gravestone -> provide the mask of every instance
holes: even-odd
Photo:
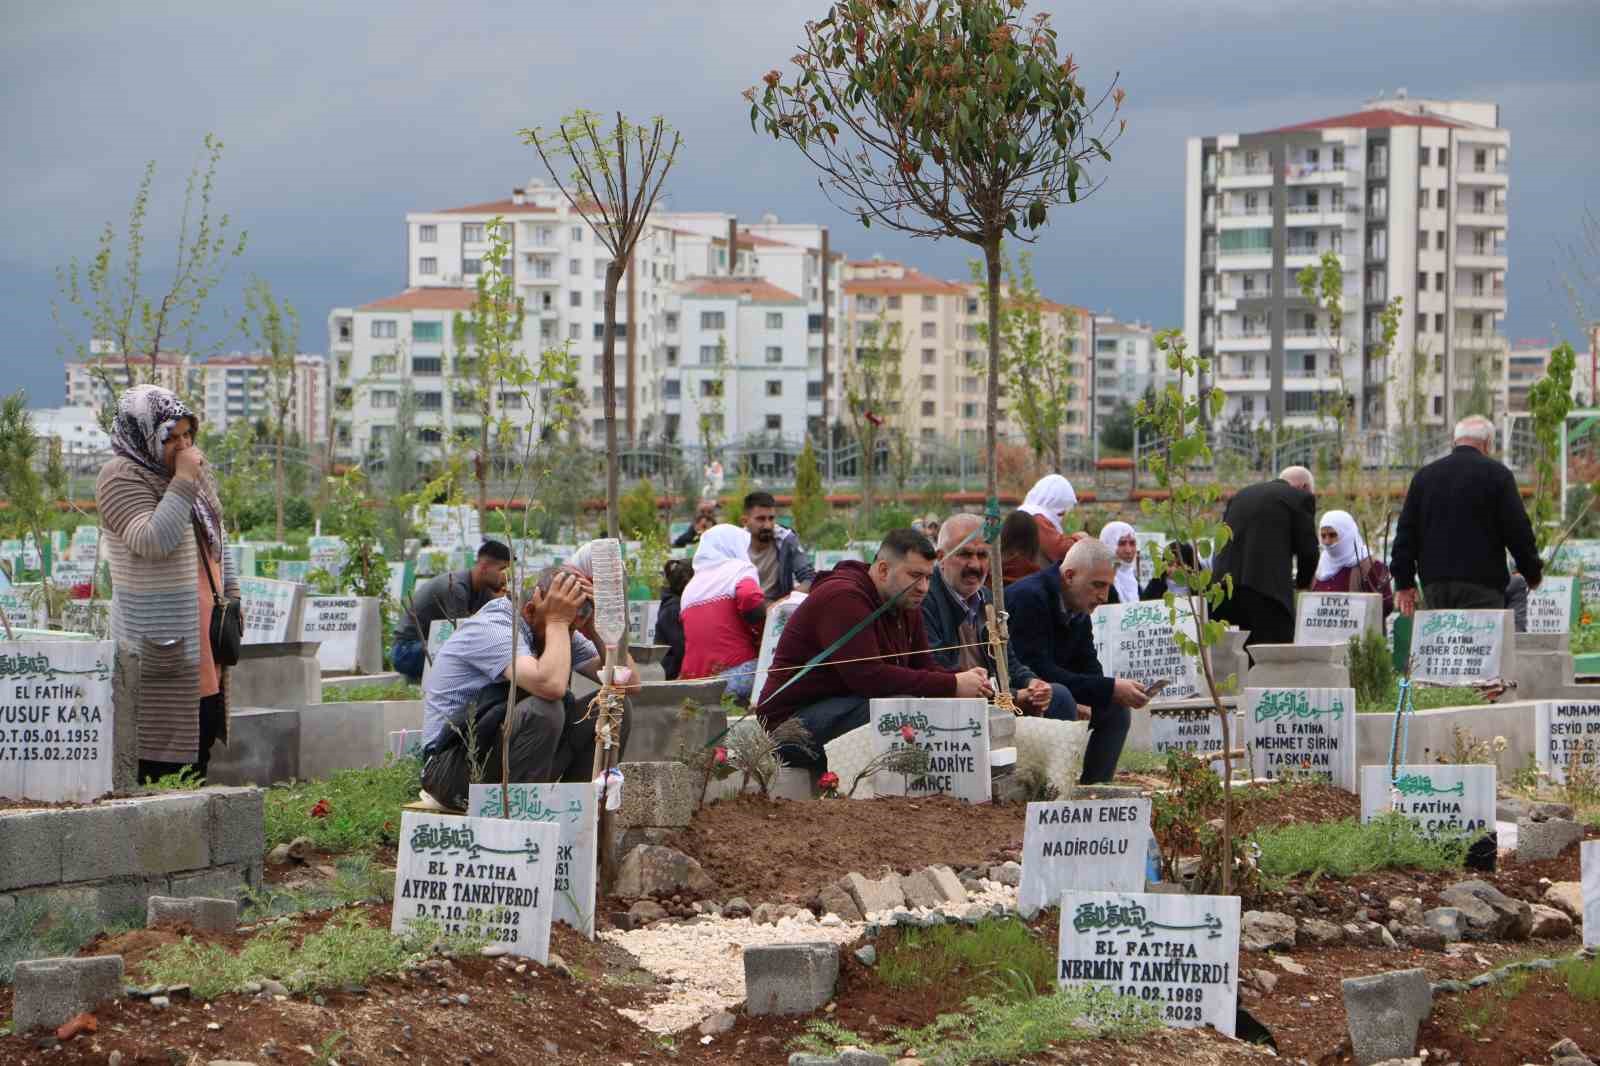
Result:
[[[0,644],[0,775],[0,797],[51,802],[87,802],[113,790],[115,768],[113,682],[116,648],[112,641],[27,640]]]
[[[13,629],[44,629],[47,624],[46,612],[34,597],[38,586],[34,584],[14,584],[8,588],[0,591],[0,608]],[[1,637],[4,629],[0,629]]]
[[[111,600],[78,600],[74,599],[65,604],[62,611],[62,625],[69,630],[93,634],[102,639],[108,639],[113,637],[111,630]]]
[[[431,667],[444,643],[452,636],[456,628],[456,624],[448,619],[440,619],[431,623],[428,634],[422,679],[422,684],[425,688],[431,672]]]
[[[814,565],[815,570],[819,572],[836,568],[843,561],[863,561],[863,552],[854,548],[847,550],[818,550],[813,553]]]
[[[935,699],[895,698],[870,700],[869,721],[876,756],[909,746],[929,752],[929,771],[920,777],[879,771],[873,775],[872,787],[878,796],[951,795],[971,803],[988,803],[992,797],[989,758],[988,703],[981,699]]]
[[[1600,539],[1568,539],[1560,546],[1551,561],[1551,568],[1559,568],[1581,574],[1580,582],[1582,599],[1586,601],[1600,599]]]
[[[277,580],[302,584],[306,581],[312,567],[309,560],[293,559],[281,559],[276,561],[275,575]]]
[[[242,543],[225,544],[223,550],[226,569],[230,569],[237,579],[256,576],[256,548]]]
[[[660,609],[660,600],[628,600],[629,632],[630,645],[653,644],[656,624]]]
[[[370,674],[382,671],[382,655],[378,599],[371,597],[339,596],[311,596],[305,598],[300,639],[307,642],[319,641],[318,660],[324,672],[355,672]]]
[[[1540,769],[1547,773],[1553,783],[1563,784],[1567,782],[1569,768],[1573,766],[1586,767],[1591,774],[1600,773],[1600,701],[1541,701],[1536,704],[1535,729],[1535,755]]]
[[[1356,702],[1353,688],[1248,688],[1244,689],[1245,742],[1252,755],[1252,772],[1257,778],[1275,779],[1292,776],[1322,780],[1353,793],[1359,788],[1356,771]]]
[[[752,691],[752,708],[759,703],[765,690],[770,668],[774,659],[776,648],[783,632],[794,613],[805,599],[806,593],[792,592],[788,597],[769,606],[758,654],[758,663]]]
[[[81,524],[74,529],[70,543],[70,548],[75,554],[81,549],[85,549],[88,554],[93,554],[98,544],[100,531],[98,525],[88,524]]]
[[[397,863],[391,933],[402,934],[415,919],[436,921],[446,935],[474,935],[509,948],[511,954],[548,963],[550,926],[554,909],[554,880],[558,855],[559,830],[554,824],[429,814],[408,811],[403,814]]]
[[[1600,948],[1600,839],[1581,842],[1580,851],[1582,910],[1583,916],[1582,929],[1583,943],[1586,948]]]
[[[1202,752],[1219,751],[1222,747],[1222,722],[1212,706],[1154,711],[1150,715],[1151,749],[1156,756],[1164,756],[1173,751],[1180,751],[1192,754]]]
[[[592,781],[557,784],[512,784],[509,789],[511,820],[554,824],[558,831],[553,920],[560,921],[592,940],[594,936],[598,827],[598,806]],[[478,818],[501,819],[502,806],[500,785],[470,784],[468,813]]]
[[[385,594],[391,604],[403,604],[411,597],[415,582],[415,561],[408,560],[404,562],[389,562],[388,567],[388,577]]]
[[[1545,576],[1542,580],[1539,588],[1528,592],[1526,633],[1562,634],[1570,633],[1576,609],[1578,579],[1572,577]]]
[[[299,639],[303,586],[295,582],[263,578],[249,577],[240,581],[244,630],[243,644],[282,643]]]
[[[321,570],[338,578],[346,563],[346,549],[342,538],[335,536],[311,536],[307,543],[311,570]]]
[[[1169,682],[1160,695],[1164,699],[1182,699],[1200,694],[1202,681],[1198,664],[1194,658],[1183,654],[1176,644],[1170,611],[1164,603],[1153,602],[1103,605],[1094,609],[1091,618],[1097,656],[1105,676],[1130,679],[1144,686],[1161,679]],[[1186,604],[1177,603],[1179,627],[1192,639],[1196,638],[1195,620]]]
[[[1361,768],[1361,806],[1363,823],[1391,811],[1405,816],[1427,835],[1467,834],[1471,839],[1493,829],[1496,815],[1496,774],[1494,765],[1482,764],[1402,764],[1391,782],[1388,765],[1368,765]]]
[[[1055,802],[1032,802],[1027,805],[1017,908],[1025,919],[1031,919],[1041,908],[1057,904],[1065,891],[1073,890],[1098,890],[1120,892],[1143,892],[1151,834],[1151,800],[1143,798],[1107,800],[1074,800]]]
[[[424,734],[422,730],[403,730],[388,732],[388,749],[391,756],[396,759],[405,758],[420,758],[424,744]]]
[[[1063,988],[1102,984],[1155,1007],[1167,1027],[1195,1028],[1209,1025],[1227,1036],[1234,1037],[1237,1007],[1240,900],[1235,896],[1222,896],[1068,891],[1062,894],[1058,954],[1058,984]]]
[[[54,562],[51,582],[59,588],[70,589],[82,585],[92,585],[95,577],[95,561],[92,549],[80,557],[72,558],[59,558]]]
[[[1295,644],[1348,644],[1349,640],[1371,630],[1382,632],[1382,595],[1369,593],[1301,592],[1297,594]]]
[[[1439,610],[1416,612],[1411,645],[1413,680],[1449,685],[1458,685],[1497,679],[1502,676],[1507,635],[1513,629],[1511,612],[1500,610]]]
[[[1170,539],[1165,534],[1157,532],[1135,532],[1138,554],[1136,568],[1136,579],[1141,588],[1148,584],[1155,576],[1154,560],[1150,553],[1150,545],[1155,545],[1158,551],[1164,550]]]

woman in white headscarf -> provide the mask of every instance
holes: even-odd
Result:
[[[1380,560],[1373,558],[1364,541],[1354,518],[1347,511],[1333,510],[1322,515],[1319,532],[1321,554],[1312,587],[1314,591],[1378,593],[1383,596],[1384,616],[1393,610],[1393,592],[1389,572]]]
[[[1050,474],[1038,481],[1029,491],[1018,510],[1032,515],[1039,530],[1041,551],[1051,562],[1059,564],[1070,547],[1080,537],[1064,533],[1062,519],[1077,505],[1077,498],[1070,482],[1060,474]]]
[[[1137,576],[1138,547],[1135,528],[1131,524],[1121,521],[1114,521],[1104,524],[1098,539],[1115,555],[1115,575],[1112,589],[1106,602],[1126,604],[1137,602],[1141,599]]]
[[[751,535],[746,529],[721,523],[702,534],[693,559],[694,572],[680,599],[680,617],[686,643],[679,678],[722,677],[727,680],[726,692],[742,702],[748,702],[752,691],[766,606],[758,570],[749,558]]]

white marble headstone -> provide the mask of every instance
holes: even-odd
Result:
[[[1022,872],[1017,905],[1024,919],[1031,919],[1040,909],[1057,904],[1065,890],[1144,891],[1151,833],[1151,801],[1144,798],[1032,802],[1027,805],[1022,856]]]
[[[1243,693],[1245,720],[1245,742],[1252,755],[1252,771],[1256,777],[1270,779],[1294,776],[1320,779],[1351,792],[1357,791],[1356,756],[1356,705],[1354,689],[1298,688],[1246,688]]]
[[[362,604],[360,598],[349,596],[310,596],[305,599],[300,640],[319,641],[318,659],[323,672],[347,672],[357,669],[362,625]]]
[[[1150,714],[1151,750],[1155,755],[1164,756],[1174,750],[1194,754],[1221,750],[1222,746],[1222,723],[1215,710],[1209,707],[1168,710]]]
[[[116,644],[101,640],[20,640],[0,643],[0,797],[52,802],[92,800],[112,790],[114,769],[112,676]]]
[[[47,624],[46,612],[34,596],[37,584],[14,584],[0,591],[0,607],[13,629],[44,629]],[[0,639],[4,636],[3,630],[0,630]]]
[[[304,586],[294,582],[247,576],[240,581],[245,644],[268,643],[280,643],[301,638],[297,626]]]
[[[807,595],[802,592],[792,592],[789,596],[769,606],[758,653],[758,662],[752,690],[752,706],[758,705],[764,692],[778,643],[786,626]]]
[[[1572,631],[1574,586],[1577,581],[1574,577],[1545,576],[1538,588],[1530,591],[1527,600],[1527,633],[1562,634]]]
[[[1584,946],[1588,948],[1600,948],[1600,839],[1581,842],[1580,849],[1582,909],[1582,934]]]
[[[1362,821],[1366,822],[1381,814],[1393,812],[1404,815],[1427,835],[1466,834],[1473,838],[1494,828],[1496,805],[1496,768],[1489,764],[1401,764],[1391,782],[1388,765],[1366,765],[1361,768],[1361,799]]]
[[[422,730],[403,730],[388,732],[388,749],[391,756],[396,759],[405,758],[420,758],[424,743],[424,734]]]
[[[346,562],[346,549],[342,538],[335,536],[314,536],[309,538],[307,544],[310,564],[313,570],[322,570],[336,577],[341,574]]]
[[[876,755],[912,745],[929,753],[928,773],[919,777],[882,771],[874,773],[873,788],[878,796],[900,796],[950,795],[970,803],[987,803],[993,798],[989,759],[989,705],[984,699],[872,699],[869,705],[869,718]]]
[[[1209,1025],[1231,1038],[1235,1033],[1238,991],[1240,900],[1237,896],[1187,895],[1069,891],[1062,894],[1058,954],[1058,982],[1062,988],[1104,984],[1127,996],[1138,998],[1158,1008],[1161,1022],[1169,1027],[1194,1028]]]
[[[1382,596],[1374,593],[1308,592],[1297,594],[1295,638],[1297,644],[1345,644],[1369,630],[1382,631]]]
[[[1540,769],[1548,774],[1552,782],[1562,785],[1566,782],[1570,765],[1586,766],[1592,772],[1600,772],[1600,701],[1541,701],[1536,704],[1535,731],[1535,755]]]
[[[1164,533],[1137,531],[1135,535],[1138,551],[1136,566],[1136,579],[1141,588],[1149,583],[1155,577],[1155,563],[1151,553],[1150,545],[1155,545],[1158,551],[1163,550],[1170,540]]]
[[[1492,680],[1502,677],[1502,660],[1507,639],[1509,612],[1501,610],[1440,610],[1416,612],[1411,647],[1413,680],[1452,685]]]
[[[553,919],[564,923],[590,939],[594,939],[598,826],[598,806],[593,782],[512,784],[509,789],[511,820],[551,823],[559,830],[554,888],[555,904]],[[476,817],[500,819],[502,815],[501,788],[499,784],[473,784],[469,786],[468,812]]]
[[[554,881],[558,859],[559,829],[552,823],[438,815],[409,811],[403,813],[396,873],[391,931],[399,935],[416,919],[436,920],[447,934],[480,936],[509,947],[511,954],[548,962],[550,929],[555,903]]]
[[[660,600],[628,600],[629,632],[630,644],[637,645],[653,644],[657,618],[660,611]]]
[[[1110,604],[1097,607],[1091,615],[1095,646],[1103,673],[1107,676],[1130,679],[1146,686],[1161,679],[1169,682],[1161,694],[1163,699],[1181,699],[1195,696],[1201,691],[1201,673],[1196,658],[1182,654],[1173,637],[1174,630],[1169,609],[1163,602],[1151,601],[1132,604]],[[1196,636],[1196,625],[1187,605],[1180,601],[1175,604],[1181,630],[1193,640]]]
[[[440,619],[431,623],[425,647],[425,652],[422,682],[425,687],[431,671],[432,662],[436,660],[439,650],[455,632],[456,624],[448,619]]]

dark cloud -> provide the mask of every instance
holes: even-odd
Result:
[[[739,91],[792,54],[802,21],[826,10],[821,0],[493,4],[377,3],[239,5],[192,2],[159,7],[93,1],[50,6],[36,0],[11,17],[0,50],[0,106],[7,138],[0,169],[10,211],[0,242],[0,310],[11,327],[4,359],[9,379],[48,404],[60,400],[59,334],[49,315],[55,265],[89,253],[103,223],[122,224],[144,161],[159,164],[151,224],[153,265],[166,258],[184,176],[208,130],[228,143],[217,200],[252,236],[232,282],[257,272],[302,310],[304,348],[323,351],[328,308],[385,295],[403,282],[403,213],[498,197],[540,170],[515,133],[581,106],[667,116],[687,142],[670,186],[672,207],[829,220],[838,245],[853,254],[903,257],[944,276],[965,276],[970,248],[861,228],[829,205],[796,152],[751,132]],[[1600,166],[1600,10],[1593,2],[1343,3],[1314,10],[1265,0],[1156,3],[1128,0],[1111,5],[1050,4],[1061,40],[1096,85],[1118,74],[1128,93],[1129,129],[1092,200],[1060,211],[1033,251],[1041,281],[1053,296],[1170,326],[1181,320],[1183,138],[1192,134],[1255,130],[1352,110],[1381,90],[1498,101],[1512,137],[1509,328],[1513,337],[1573,335],[1576,322],[1561,285],[1583,211],[1600,207],[1590,185]],[[216,304],[236,307],[237,284],[230,284]]]

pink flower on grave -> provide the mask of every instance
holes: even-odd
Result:
[[[725,765],[728,760],[728,753],[725,747],[719,746],[714,748],[713,757],[715,765]]]
[[[837,789],[840,779],[836,773],[830,771],[821,775],[818,779],[818,787],[824,791],[831,791]]]
[[[900,734],[903,740],[907,743],[914,743],[917,735],[914,727],[908,724],[902,726],[900,730]]]

